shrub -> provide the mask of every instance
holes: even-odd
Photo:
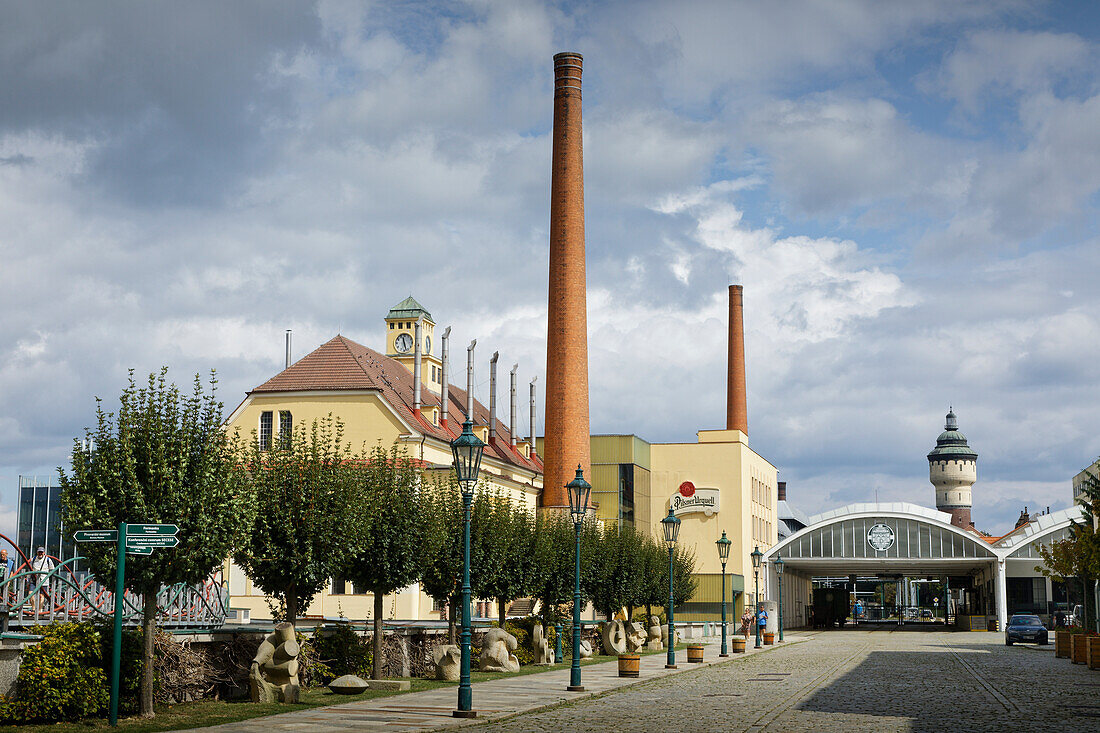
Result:
[[[119,696],[119,711],[121,715],[136,714],[140,707],[140,696],[143,667],[143,631],[139,628],[124,628],[122,638],[120,691]],[[113,618],[104,618],[92,622],[99,639],[100,662],[98,666],[104,671],[109,686],[113,647]],[[160,691],[159,676],[155,676],[154,681],[155,695]]]
[[[372,637],[358,634],[347,621],[340,621],[331,626],[319,626],[314,629],[310,642],[315,652],[316,660],[315,678],[323,684],[346,674],[354,674],[368,679],[371,675],[373,660]]]
[[[91,623],[65,623],[36,628],[33,632],[42,635],[42,641],[24,651],[16,683],[16,697],[5,702],[0,713],[6,722],[23,722],[77,720],[105,714],[108,702],[109,683],[102,667],[99,635]]]

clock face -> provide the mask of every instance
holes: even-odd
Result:
[[[431,336],[425,336],[424,345],[426,355],[431,353]]]
[[[396,337],[394,344],[396,349],[400,353],[407,353],[412,349],[413,343],[412,337],[407,333],[402,333]]]

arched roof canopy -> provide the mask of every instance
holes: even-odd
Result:
[[[903,503],[856,504],[813,517],[813,523],[768,550],[764,560],[770,562],[780,552],[786,568],[810,575],[882,574],[915,576],[940,574],[965,575],[984,567],[998,558],[998,552],[978,536],[950,524],[950,515],[913,504]]]
[[[1082,510],[1078,507],[1072,507],[1043,515],[1019,530],[1005,536],[995,544],[998,554],[1007,559],[1041,560],[1038,550],[1038,545],[1046,545],[1069,538],[1072,524],[1083,521]]]

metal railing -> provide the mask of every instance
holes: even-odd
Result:
[[[113,587],[102,583],[89,573],[73,571],[76,564],[85,558],[75,557],[61,562],[51,558],[57,565],[48,571],[35,570],[25,558],[13,573],[0,583],[0,614],[6,611],[8,626],[22,628],[49,623],[113,618],[115,598]],[[220,569],[200,584],[162,586],[157,595],[157,625],[164,627],[215,628],[224,625],[229,608],[229,594]],[[124,623],[133,627],[142,623],[145,602],[141,596],[126,591],[123,599]]]

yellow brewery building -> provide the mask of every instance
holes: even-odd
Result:
[[[384,445],[403,444],[409,455],[429,469],[449,470],[452,462],[450,443],[460,433],[469,408],[478,436],[486,443],[481,468],[482,483],[534,512],[542,485],[542,464],[529,439],[522,439],[496,415],[495,394],[488,408],[475,400],[470,404],[468,392],[449,383],[449,328],[437,338],[431,313],[410,296],[387,312],[385,354],[338,335],[250,391],[228,419],[228,429],[248,438],[255,434],[262,450],[288,431],[305,428],[331,414],[344,424],[344,438],[355,449],[368,448],[380,441]],[[370,617],[374,598],[338,577],[301,612],[308,617],[363,619]],[[416,584],[384,600],[387,619],[440,619],[443,612]],[[230,561],[228,571],[231,608],[247,611],[251,618],[270,618],[270,609],[262,591],[254,586],[241,569]],[[495,605],[490,602],[478,603],[477,615],[496,615]],[[494,376],[496,355],[490,365]]]

